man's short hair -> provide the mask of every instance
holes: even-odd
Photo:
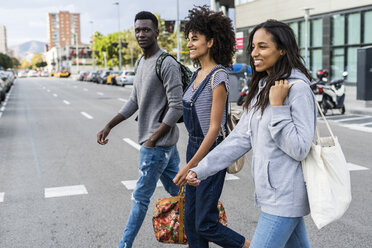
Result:
[[[147,11],[142,11],[136,14],[134,22],[136,22],[138,20],[142,20],[147,19],[151,20],[155,28],[158,29],[158,20],[156,16],[152,13]]]

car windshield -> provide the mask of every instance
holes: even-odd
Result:
[[[130,72],[126,72],[126,75],[130,76],[134,76],[136,74],[132,71],[128,71]]]

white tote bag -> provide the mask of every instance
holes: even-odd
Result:
[[[333,134],[329,124],[322,112],[318,103],[316,104],[330,133],[330,137],[319,137],[318,127],[316,130],[317,135],[316,144],[313,143],[310,151],[307,157],[302,162],[303,173],[307,189],[308,197],[310,206],[311,216],[317,227],[319,229],[332,222],[342,217],[348,208],[352,198],[351,193],[350,175],[345,158],[337,138]]]

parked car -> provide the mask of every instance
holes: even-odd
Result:
[[[106,84],[107,82],[107,77],[110,75],[111,71],[109,70],[104,70],[99,74],[98,79],[98,83],[101,84]]]
[[[28,76],[28,73],[25,71],[19,71],[18,74],[18,78],[24,78]]]
[[[14,73],[11,71],[0,71],[0,102],[5,100],[6,94],[10,89],[13,84],[15,77]]]
[[[93,81],[96,74],[96,72],[95,71],[91,71],[88,75],[86,79],[86,81],[91,82]]]
[[[99,83],[99,78],[100,74],[104,71],[102,70],[97,70],[95,74],[94,74],[92,78],[92,82]]]
[[[43,77],[48,77],[49,75],[48,71],[41,71],[40,76]]]
[[[33,70],[30,70],[27,75],[29,76],[27,77],[38,77],[38,75],[37,71]]]
[[[55,76],[59,78],[66,78],[70,76],[70,72],[66,71],[67,70],[63,70],[61,71],[56,73]]]
[[[111,71],[110,75],[107,78],[107,84],[116,85],[117,85],[117,79],[116,81],[117,76],[122,72],[120,71]]]
[[[117,84],[122,86],[124,87],[126,85],[133,85],[134,78],[135,74],[133,70],[124,70],[117,78]]]
[[[78,79],[78,81],[85,81],[88,75],[88,72],[87,71],[84,71],[80,72]]]

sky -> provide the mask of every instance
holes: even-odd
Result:
[[[177,15],[177,0],[4,0],[0,0],[0,24],[6,25],[7,33],[7,42],[9,47],[33,40],[48,42],[47,14],[66,10],[72,13],[80,13],[81,31],[81,39],[83,43],[89,43],[89,37],[95,30],[105,35],[113,32],[117,32],[119,27],[118,20],[117,5],[113,5],[114,2],[119,1],[120,10],[120,29],[128,29],[132,27],[135,14],[140,11],[144,10],[158,13],[163,19],[170,20],[176,19]],[[193,5],[199,5],[210,4],[210,0],[179,0],[179,7],[180,19],[184,19]]]

